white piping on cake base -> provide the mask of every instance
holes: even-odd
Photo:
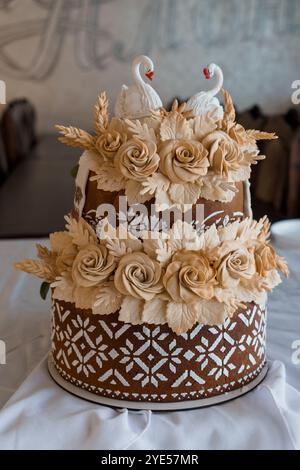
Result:
[[[244,385],[239,388],[222,394],[207,398],[183,401],[158,403],[156,402],[138,402],[114,399],[98,395],[75,385],[66,380],[60,375],[55,366],[53,358],[51,353],[49,353],[48,360],[48,369],[51,376],[57,384],[70,393],[81,398],[101,405],[119,408],[126,408],[132,410],[172,411],[192,409],[205,407],[222,403],[244,395],[253,389],[262,382],[266,375],[268,370],[268,363],[265,363],[257,376],[250,382]]]

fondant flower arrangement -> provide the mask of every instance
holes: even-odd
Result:
[[[17,268],[41,278],[53,289],[53,298],[74,303],[78,309],[91,309],[95,315],[106,315],[119,311],[119,320],[133,324],[167,324],[177,335],[186,332],[197,322],[210,325],[222,324],[226,317],[232,317],[237,308],[244,308],[249,301],[264,304],[268,292],[281,282],[278,270],[288,276],[288,269],[284,260],[278,256],[269,243],[269,222],[265,217],[257,222],[249,218],[217,228],[215,224],[200,235],[186,222],[176,221],[169,233],[157,238],[159,233],[144,232],[142,242],[129,233],[125,239],[103,237],[99,239],[89,224],[83,218],[77,219],[66,216],[66,231],[50,234],[51,250],[37,244],[39,261],[27,260],[16,264]]]
[[[199,197],[224,202],[230,202],[237,191],[235,183],[246,180],[250,177],[251,165],[264,158],[259,152],[256,141],[260,139],[275,139],[275,134],[253,130],[246,130],[235,122],[235,112],[229,92],[223,90],[224,102],[224,118],[218,121],[210,113],[194,117],[190,112],[185,112],[185,102],[179,106],[176,99],[169,112],[162,108],[153,112],[151,117],[136,120],[120,119],[115,117],[109,120],[107,95],[103,93],[98,97],[94,118],[95,136],[74,127],[56,126],[61,134],[60,140],[68,145],[80,147],[86,150],[81,158],[81,164],[87,165],[91,172],[91,180],[96,180],[98,189],[112,192],[124,190],[129,204],[144,202],[154,197],[158,205],[195,204]]]

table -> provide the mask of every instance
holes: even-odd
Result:
[[[273,449],[300,449],[300,364],[292,362],[293,342],[300,339],[300,250],[287,250],[282,254],[286,256],[291,272],[290,278],[278,287],[270,297],[269,308],[267,348],[271,366],[267,378],[252,392],[231,402],[205,409],[172,413],[130,412],[126,410],[116,410],[84,401],[67,393],[52,381],[47,372],[45,356],[49,347],[50,315],[50,303],[39,298],[39,281],[12,269],[12,261],[35,255],[34,244],[42,240],[1,240],[0,248],[0,339],[5,340],[7,348],[7,365],[0,365],[0,406],[5,404],[0,413],[0,449],[194,449]]]

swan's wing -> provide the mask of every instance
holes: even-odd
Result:
[[[220,103],[218,99],[215,97],[213,98],[212,98],[208,104],[207,112],[210,112],[211,114],[212,119],[217,120],[223,119],[224,115],[224,111],[223,107]]]
[[[197,106],[204,102],[206,97],[206,93],[204,92],[200,92],[190,97],[186,104],[186,110],[192,110]]]
[[[146,97],[147,102],[148,100],[148,105],[149,109],[151,109],[155,110],[161,108],[163,105],[161,100],[158,94],[154,89],[153,87],[148,84],[147,83],[145,87]]]
[[[124,115],[125,107],[126,96],[128,89],[128,88],[124,83],[121,88],[121,90],[117,98],[115,105],[115,114],[117,117],[121,117]]]
[[[222,119],[223,115],[223,108],[220,104],[218,99],[214,97],[209,93],[205,92],[200,92],[189,99],[186,106],[186,110],[192,110],[195,117],[196,116],[203,115],[210,111],[213,111],[213,115],[217,119]]]
[[[128,90],[126,94],[126,99],[124,103],[124,118],[125,116],[130,119],[134,119],[140,117],[142,108],[143,107],[142,96],[139,90],[135,86],[131,86]]]
[[[134,85],[129,87],[129,88],[125,85],[123,85],[115,105],[115,115],[118,117],[122,117],[135,118],[147,116],[151,114],[150,110],[160,108],[162,105],[161,99],[155,91],[150,85],[146,84],[143,90],[139,89]]]
[[[223,108],[220,104],[219,100],[215,97],[214,97],[209,94],[208,95],[205,100],[203,100],[200,104],[200,102],[195,106],[194,110],[194,114],[197,115],[205,114],[209,112],[212,119],[218,120],[223,118],[224,112]]]

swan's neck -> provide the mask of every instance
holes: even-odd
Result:
[[[141,61],[135,62],[135,60],[132,66],[132,77],[135,84],[138,88],[144,91],[145,91],[145,85],[146,85],[141,76],[140,71],[140,69]]]
[[[216,81],[214,86],[208,93],[212,96],[216,96],[214,95],[218,94],[222,87],[223,83],[223,73],[220,67],[216,65],[215,67],[215,71]]]

